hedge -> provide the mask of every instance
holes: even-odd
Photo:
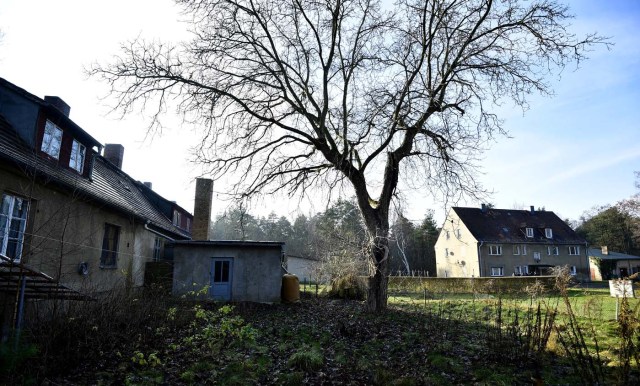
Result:
[[[535,285],[539,286],[542,285],[548,291],[555,290],[556,276],[525,276],[493,277],[460,278],[450,277],[444,278],[434,277],[411,277],[393,276],[389,278],[389,290],[401,292],[421,292],[426,291],[434,293],[476,293],[489,294],[512,293],[523,293],[529,288]]]

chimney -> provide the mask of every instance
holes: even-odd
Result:
[[[482,213],[486,213],[487,211],[487,205],[483,203],[481,205],[481,211]]]
[[[45,101],[57,109],[63,114],[67,117],[69,117],[70,111],[70,106],[61,99],[60,97],[56,96],[45,96],[44,99]]]
[[[213,188],[213,180],[204,178],[196,178],[196,185],[194,207],[194,217],[192,231],[192,240],[209,240],[209,233],[211,217]]]
[[[152,190],[152,182],[143,182],[143,185],[149,189]]]
[[[530,211],[531,215],[535,214],[535,208],[534,206],[530,206]]]
[[[121,169],[122,167],[124,152],[124,147],[120,144],[105,144],[103,157],[116,166]]]

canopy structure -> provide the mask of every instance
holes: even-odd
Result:
[[[21,263],[16,263],[6,256],[0,255],[0,292],[17,294],[21,299],[57,299],[80,300],[92,300],[91,296],[85,295],[62,284],[46,274]]]
[[[24,310],[24,303],[26,299],[55,299],[78,300],[92,300],[91,296],[85,295],[62,284],[46,274],[21,263],[14,262],[12,259],[0,254],[0,292],[16,296],[16,306],[13,319],[13,323],[19,335],[22,325]]]

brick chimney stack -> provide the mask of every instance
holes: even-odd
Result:
[[[192,229],[192,239],[205,241],[209,240],[210,234],[210,226],[212,205],[213,187],[213,180],[204,178],[196,178],[196,185],[194,207],[194,217]]]
[[[123,145],[119,144],[105,144],[104,151],[104,158],[105,158],[120,169],[122,169],[123,159],[124,153],[124,149]]]

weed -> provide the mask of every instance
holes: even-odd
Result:
[[[324,358],[322,353],[319,347],[315,346],[308,346],[306,345],[291,355],[288,361],[290,367],[296,368],[305,371],[313,371],[318,369],[322,367],[324,363]]]

